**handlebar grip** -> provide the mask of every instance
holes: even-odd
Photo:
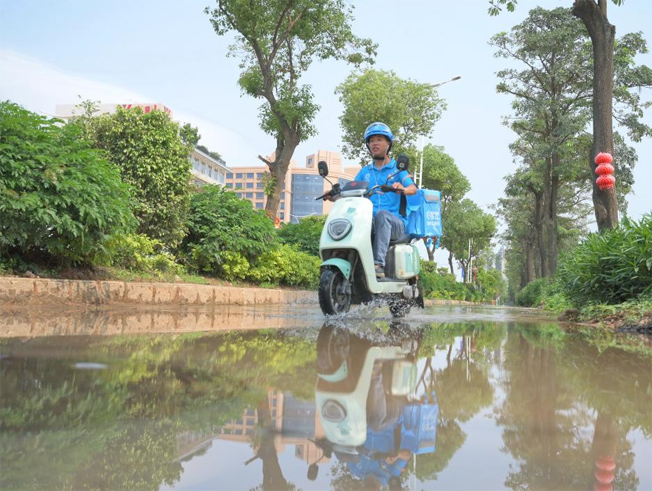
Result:
[[[394,192],[399,194],[403,194],[405,190],[401,189],[393,188],[392,186],[386,185],[381,185],[380,187],[383,192]]]

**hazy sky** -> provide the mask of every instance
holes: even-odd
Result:
[[[204,146],[221,153],[229,166],[258,165],[257,155],[270,154],[275,142],[258,127],[258,101],[240,94],[237,84],[239,60],[226,57],[230,39],[215,36],[203,7],[213,5],[210,0],[0,0],[0,98],[14,101],[32,110],[54,115],[55,105],[77,103],[77,95],[104,103],[159,102],[173,109],[175,119],[198,126]],[[461,80],[444,85],[439,92],[449,105],[429,141],[444,147],[471,182],[470,198],[483,207],[496,202],[504,188],[504,176],[515,169],[508,147],[516,136],[501,124],[501,117],[510,113],[511,97],[495,94],[496,72],[506,66],[506,60],[493,58],[494,49],[487,44],[490,37],[522,21],[531,7],[570,7],[572,0],[520,0],[517,11],[490,18],[487,13],[488,0],[362,0],[354,2],[354,31],[360,36],[369,37],[379,44],[376,67],[423,83],[437,83],[461,74]],[[334,90],[352,70],[343,62],[314,63],[304,80],[312,85],[320,111],[315,122],[320,134],[298,146],[294,158],[302,166],[306,156],[320,149],[340,150],[341,138],[339,119],[342,109]],[[652,43],[652,2],[648,0],[626,0],[621,8],[609,3],[609,16],[619,35],[642,30],[648,43]],[[649,188],[652,181],[652,144],[649,140],[635,145],[640,159],[635,170],[635,195],[630,197],[630,215],[636,218],[652,210]],[[646,54],[636,60],[652,68],[652,55]],[[652,100],[651,91],[643,91],[644,100]],[[646,122],[652,125],[652,111],[648,111]]]

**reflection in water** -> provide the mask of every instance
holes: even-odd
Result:
[[[553,324],[513,324],[475,321],[457,324],[391,324],[381,320],[352,326],[294,329],[92,337],[82,336],[1,339],[0,350],[0,486],[4,489],[156,489],[217,487],[223,489],[362,489],[371,485],[417,489],[443,488],[652,489],[652,371],[651,352],[631,340],[564,332]],[[475,471],[480,460],[485,464],[481,473]]]

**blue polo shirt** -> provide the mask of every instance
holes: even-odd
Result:
[[[406,170],[397,174],[397,161],[393,159],[379,170],[378,170],[373,162],[362,168],[356,176],[355,180],[363,180],[368,182],[370,188],[376,185],[384,184],[391,185],[395,182],[399,182],[405,187],[415,184]],[[385,193],[379,190],[369,197],[373,204],[373,215],[375,216],[378,211],[383,210],[387,210],[400,217],[399,212],[401,194],[393,192]],[[407,218],[401,217],[405,222]],[[391,175],[392,177],[388,180]]]

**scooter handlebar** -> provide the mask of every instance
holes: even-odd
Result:
[[[337,182],[337,184],[334,184],[331,190],[316,198],[314,199],[317,200],[325,200],[329,197],[334,197],[339,194],[340,194],[341,190],[340,191],[340,186]]]
[[[404,194],[404,189],[400,189],[394,188],[393,187],[389,185],[384,184],[382,185],[378,185],[374,186],[370,189],[367,191],[366,196],[370,196],[375,190],[379,189],[384,192],[392,192],[400,194]]]

